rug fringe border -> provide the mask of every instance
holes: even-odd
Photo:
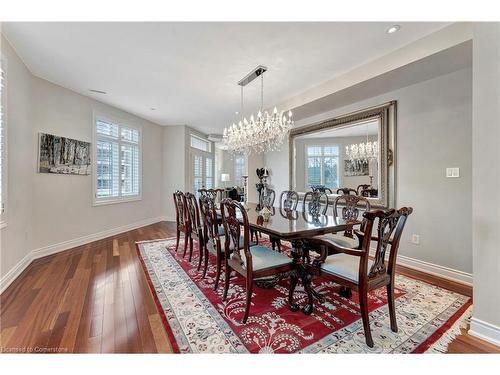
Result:
[[[448,330],[443,333],[441,337],[432,344],[424,353],[447,353],[438,349],[439,347],[448,348],[449,344],[457,338],[461,334],[461,330],[467,327],[470,322],[470,319],[472,315],[473,306],[471,304],[467,309],[453,324]]]

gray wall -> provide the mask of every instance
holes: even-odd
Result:
[[[473,289],[474,309],[470,333],[496,343],[500,346],[500,188],[500,113],[499,109],[500,97],[500,23],[481,23],[475,25],[473,55],[474,62],[473,85],[473,171],[473,235],[474,285]]]
[[[296,122],[296,127],[302,126],[393,100],[398,100],[397,129],[397,166],[396,177],[397,191],[396,202],[397,206],[411,206],[415,209],[408,222],[400,247],[400,254],[416,259],[468,273],[472,272],[471,192],[472,180],[471,174],[472,88],[472,72],[470,67],[461,70],[324,113]],[[265,163],[272,171],[272,181],[278,192],[288,189],[288,145],[285,144],[280,152],[266,153]],[[445,167],[460,167],[460,178],[445,178]],[[420,234],[420,245],[414,245],[410,243],[411,233]]]
[[[7,127],[8,183],[7,220],[7,226],[0,230],[0,272],[2,277],[27,255],[32,248],[32,239],[33,235],[32,224],[34,161],[33,145],[34,139],[30,115],[32,102],[31,97],[31,74],[27,69],[6,40],[2,35],[0,41],[2,59],[6,59],[7,67],[6,71],[7,77],[7,115],[6,119]]]

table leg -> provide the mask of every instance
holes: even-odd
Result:
[[[308,300],[307,304],[303,309],[304,314],[309,315],[312,313],[313,309],[313,290],[311,286],[312,279],[312,275],[304,268],[303,274],[302,277],[302,282],[305,290],[307,294],[307,298]]]
[[[288,299],[289,307],[291,311],[296,311],[299,309],[299,305],[295,303],[294,302],[294,293],[298,280],[298,276],[296,271],[295,270],[290,273],[290,286]]]

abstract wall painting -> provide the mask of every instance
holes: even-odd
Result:
[[[43,173],[66,174],[89,175],[91,171],[90,160],[90,154],[91,152],[90,143],[69,138],[52,135],[51,134],[39,133],[39,172]]]
[[[369,174],[369,164],[367,160],[358,160],[354,161],[350,160],[345,160],[344,176],[348,177],[357,176],[368,176]]]

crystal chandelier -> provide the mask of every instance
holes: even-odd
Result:
[[[378,149],[378,142],[374,141],[372,142],[368,140],[368,124],[367,127],[366,142],[362,142],[357,144],[353,144],[346,146],[345,150],[347,159],[353,161],[368,161],[371,159],[377,159],[379,150]]]
[[[243,153],[248,155],[252,152],[261,153],[271,151],[278,150],[293,125],[292,114],[290,110],[287,115],[275,107],[272,113],[263,110],[263,102],[264,88],[263,73],[268,69],[262,66],[259,66],[237,84],[241,86],[241,109],[240,113],[242,118],[237,125],[234,123],[230,126],[224,129],[223,136],[223,142],[229,151],[236,153]],[[243,87],[259,76],[261,77],[261,108],[256,117],[252,114],[248,120],[243,115]]]
[[[371,142],[367,141],[368,142],[364,142],[357,144],[351,144],[350,146],[346,146],[346,155],[349,160],[354,161],[367,161],[370,159],[378,157],[378,141]]]

